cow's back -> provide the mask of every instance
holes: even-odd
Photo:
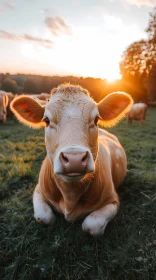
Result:
[[[129,113],[129,117],[132,119],[136,120],[140,120],[145,118],[145,114],[147,109],[147,105],[143,103],[137,103],[139,104],[134,104],[131,108]]]

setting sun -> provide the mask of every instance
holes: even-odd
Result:
[[[53,70],[58,71],[63,75],[65,74],[77,76],[100,78],[105,79],[105,78],[109,81],[120,79],[119,68],[120,53],[120,49],[118,46],[114,51],[113,44],[113,40],[111,36],[106,44],[105,39],[101,40],[101,34],[97,33],[94,37],[94,41],[93,42],[92,34],[88,28],[82,30],[76,29],[73,31],[75,32],[72,38],[66,38],[66,36],[62,36],[56,39],[54,49],[45,49],[39,46],[35,47],[27,43],[22,43],[20,51],[23,57],[33,60],[33,64],[39,63],[43,63],[42,73],[51,75]],[[83,43],[87,35],[87,41],[84,45]]]
[[[113,72],[115,73],[110,73],[110,76],[108,72],[108,76],[105,77],[108,82],[113,82],[118,79],[121,79],[121,74],[117,73]]]

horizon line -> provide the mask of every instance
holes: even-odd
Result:
[[[5,72],[0,72],[0,76],[2,74],[6,75],[8,74],[13,76],[14,75],[22,75],[29,76],[27,75],[32,76],[36,76],[51,77],[69,77],[82,78],[86,79],[89,78],[96,79],[100,79],[104,81],[104,80],[108,81],[108,79],[106,78],[95,77],[89,76],[82,76],[76,75],[78,76],[70,74],[66,75],[53,74],[53,75],[40,74],[32,73],[23,73],[18,72],[14,73],[8,72],[3,73]],[[122,79],[122,75],[121,78],[114,79],[113,81],[121,80]]]

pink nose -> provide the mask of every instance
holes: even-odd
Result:
[[[66,151],[65,153],[61,152],[60,156],[60,160],[64,173],[68,175],[69,176],[77,176],[85,172],[88,162],[89,158],[89,154],[88,151],[84,152],[74,152],[76,151],[68,153]]]

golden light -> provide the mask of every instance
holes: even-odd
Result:
[[[12,72],[20,72],[45,75],[68,75],[99,78],[106,79],[110,82],[121,78],[119,72],[119,62],[124,49],[133,41],[138,40],[138,38],[144,38],[144,32],[140,33],[140,29],[137,25],[124,22],[121,18],[113,16],[104,12],[103,16],[101,21],[94,22],[91,20],[84,25],[84,22],[77,22],[77,25],[73,26],[71,24],[73,32],[71,36],[62,33],[58,36],[54,36],[48,28],[44,27],[42,30],[42,34],[40,34],[39,30],[32,30],[32,37],[41,37],[54,42],[51,48],[46,48],[46,45],[40,43],[32,40],[22,40],[12,43],[8,53],[6,51],[7,60],[2,57],[3,63],[7,71],[12,68]],[[11,53],[17,54],[12,57]],[[9,59],[8,55],[11,55],[11,59]],[[6,49],[7,51],[8,44],[7,42]],[[3,47],[5,51],[5,43]]]
[[[34,63],[39,62],[44,65],[43,74],[50,75],[54,74],[61,75],[68,75],[88,77],[92,77],[97,78],[106,79],[110,82],[121,78],[119,71],[120,50],[118,48],[114,49],[114,44],[111,37],[109,39],[106,45],[105,38],[101,39],[101,33],[97,34],[93,39],[93,34],[89,28],[85,29],[77,29],[72,37],[61,36],[56,39],[54,48],[48,49],[23,43],[21,51],[23,55],[30,58],[34,60]],[[87,41],[86,38],[86,33],[87,35]]]
[[[109,83],[110,81],[110,83],[115,81],[121,79],[121,74],[119,73],[110,73],[110,76],[108,73],[108,77],[107,75],[106,79]]]

